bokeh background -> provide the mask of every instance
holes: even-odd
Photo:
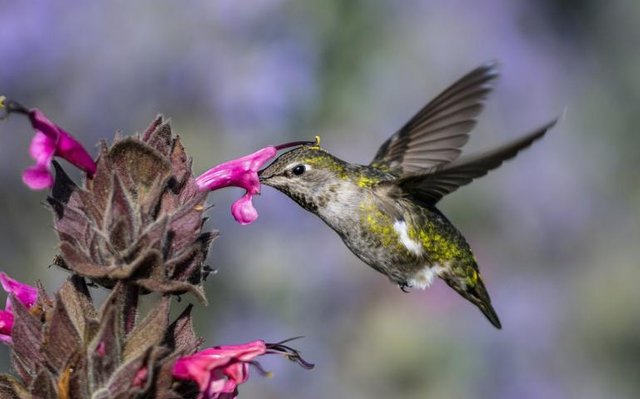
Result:
[[[278,192],[266,187],[256,203],[261,218],[249,227],[236,225],[228,209],[241,190],[228,189],[211,194],[210,226],[222,230],[207,262],[219,271],[205,283],[211,305],[197,310],[197,327],[208,345],[238,343],[258,338],[273,341],[302,334],[305,338],[295,343],[317,367],[309,373],[280,358],[264,359],[263,365],[276,375],[270,379],[254,376],[239,391],[244,398],[636,398],[640,396],[640,178],[640,50],[640,1],[517,0],[349,1],[332,0],[176,1],[161,0],[93,2],[0,0],[0,92],[40,108],[89,147],[119,130],[129,133],[143,130],[157,112],[170,116],[193,158],[195,172],[270,144],[321,136],[324,147],[343,159],[367,164],[381,143],[440,90],[477,65],[494,59],[502,63],[502,77],[467,147],[474,151],[511,139],[565,112],[564,119],[545,139],[497,171],[443,200],[440,207],[469,238],[505,329],[495,331],[477,310],[438,281],[429,291],[406,294],[355,258],[332,231]],[[32,132],[24,118],[14,117],[0,124],[0,267],[24,282],[39,279],[52,291],[66,278],[62,272],[48,267],[57,247],[49,213],[41,205],[46,193],[29,191],[21,182],[20,171],[31,163],[27,151]],[[0,348],[0,369],[8,370],[7,348]]]

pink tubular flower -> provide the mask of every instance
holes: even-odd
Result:
[[[275,157],[278,151],[287,148],[300,145],[311,145],[315,142],[303,141],[298,141],[275,146],[268,146],[246,156],[222,163],[205,172],[196,179],[196,184],[201,191],[212,191],[223,187],[234,186],[243,188],[247,191],[241,198],[235,201],[231,209],[232,214],[237,222],[243,225],[249,224],[256,220],[258,216],[256,209],[252,205],[252,197],[260,193],[260,183],[258,175],[258,170],[267,162]]]
[[[35,305],[38,297],[38,292],[37,288],[25,284],[11,278],[4,272],[0,272],[0,284],[5,291],[6,292],[14,297],[27,308],[30,309]],[[0,310],[0,342],[11,342],[11,333],[14,319],[12,311],[11,296],[7,298],[5,310]]]
[[[0,284],[7,293],[12,295],[27,308],[30,308],[37,302],[38,292],[37,288],[31,286],[20,282],[11,278],[4,272],[0,272]],[[11,311],[11,301],[9,297],[7,300],[6,310]]]
[[[13,325],[13,313],[9,311],[0,310],[0,342],[7,343],[11,343],[11,333]]]
[[[224,346],[206,349],[191,356],[183,357],[177,360],[173,369],[173,375],[179,379],[193,380],[198,384],[200,391],[200,398],[214,399],[237,396],[237,386],[245,382],[248,378],[248,363],[256,357],[266,353],[266,346],[263,341],[259,340],[242,345]]]
[[[264,354],[277,353],[285,355],[291,360],[298,362],[302,366],[309,369],[314,366],[304,361],[300,356],[299,352],[287,346],[283,342],[275,344],[266,344],[261,339],[244,344],[227,346],[220,346],[203,350],[190,356],[179,358],[174,365],[173,372],[174,377],[181,380],[191,380],[197,383],[200,391],[199,399],[235,399],[239,393],[237,387],[249,379],[249,365],[254,365],[261,373],[266,374],[254,359]]]
[[[23,176],[23,182],[30,188],[35,190],[48,188],[52,187],[54,180],[50,170],[51,162],[55,156],[61,157],[91,176],[96,172],[96,165],[91,156],[81,144],[67,132],[52,122],[38,109],[29,109],[12,100],[2,99],[0,106],[6,108],[6,113],[21,113],[27,115],[35,131],[30,147],[30,155],[35,160],[35,164],[24,171]]]

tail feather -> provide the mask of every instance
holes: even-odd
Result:
[[[493,307],[489,295],[481,281],[471,292],[467,291],[468,295],[462,295],[467,299],[479,308],[492,325],[498,329],[502,329],[502,326],[498,316]],[[481,286],[481,294],[478,289]]]
[[[490,297],[480,277],[476,271],[476,277],[473,282],[468,280],[462,285],[458,279],[447,278],[447,276],[443,276],[444,281],[457,292],[466,299],[478,307],[495,328],[501,329],[502,327],[500,320],[491,303]]]

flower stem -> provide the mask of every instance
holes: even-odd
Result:
[[[124,322],[125,334],[130,333],[133,329],[136,323],[138,303],[139,299],[140,292],[140,288],[136,285],[132,284],[127,284],[124,291],[125,295],[124,299],[125,301],[125,307]]]

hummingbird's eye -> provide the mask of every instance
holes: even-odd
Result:
[[[302,175],[305,171],[306,169],[304,165],[301,164],[296,166],[292,169],[292,173],[297,176],[298,176]]]

